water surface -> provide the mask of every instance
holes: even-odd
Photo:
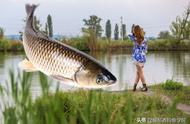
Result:
[[[190,85],[190,52],[177,52],[171,51],[169,52],[149,52],[147,55],[147,62],[144,67],[144,71],[146,80],[148,85],[152,85],[155,84],[160,83],[167,80],[167,79],[171,79],[182,82],[186,85]],[[131,58],[131,54],[122,52],[118,53],[106,53],[98,52],[96,53],[91,54],[91,55],[98,59],[105,66],[117,77],[118,81],[116,84],[108,88],[104,88],[107,90],[112,90],[116,91],[120,90],[124,90],[127,88],[131,88],[132,84],[133,86],[136,70],[136,66],[132,63]],[[17,74],[19,70],[20,71],[18,67],[18,63],[25,58],[25,57],[24,53],[0,53],[0,83],[4,84],[7,79],[8,81],[8,70],[10,69],[14,70],[15,74]],[[37,95],[40,91],[39,80],[38,74],[39,75],[36,71],[33,76],[31,89],[33,93],[37,93]],[[76,89],[73,87],[68,86],[63,83],[60,83],[60,86],[63,90],[68,89]],[[55,84],[57,84],[57,81],[50,78],[48,79],[53,81],[51,81],[53,85],[51,88],[54,89]]]

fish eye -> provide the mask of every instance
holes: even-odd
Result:
[[[103,79],[102,75],[98,75],[96,79],[96,83],[98,84],[102,83]]]
[[[96,82],[98,84],[100,84],[102,81],[100,77],[97,77]]]

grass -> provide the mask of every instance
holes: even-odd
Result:
[[[121,50],[122,49],[131,50],[133,46],[133,43],[131,41],[127,40],[121,41],[122,40],[114,41],[110,41],[110,42],[106,40],[99,40],[98,43],[98,48],[102,51],[112,51],[120,49]]]
[[[184,103],[190,105],[190,86],[182,86],[182,83],[174,81],[175,80],[167,80],[167,81],[162,83],[158,85],[156,85],[152,87],[155,91],[157,93],[162,93],[170,97],[174,100],[176,99],[178,103],[181,102],[179,103]]]
[[[115,41],[111,40],[113,41],[104,40],[106,39],[102,40],[104,39],[99,39],[97,42],[97,47],[96,45],[97,49],[95,50],[100,51],[107,51],[113,49],[114,51],[114,49],[130,47],[131,48],[133,47],[133,43],[128,40],[122,41],[121,40]],[[84,51],[88,51],[90,50],[89,47],[90,47],[87,40],[86,39],[82,37],[77,37],[79,38],[73,38],[61,41],[62,42],[74,47],[80,50]]]
[[[4,103],[3,115],[5,124],[68,124],[125,124],[137,124],[137,119],[142,118],[174,118],[178,117],[185,118],[187,124],[190,123],[190,117],[178,110],[174,109],[176,104],[173,104],[173,106],[167,106],[161,99],[158,95],[151,96],[141,95],[128,91],[124,92],[108,92],[100,90],[80,90],[68,92],[59,91],[59,88],[53,93],[49,91],[50,83],[47,78],[44,74],[40,73],[40,84],[42,91],[42,95],[36,99],[32,99],[32,95],[30,91],[32,73],[20,73],[16,78],[12,71],[10,71],[10,79],[7,83],[9,87],[6,88],[1,86],[1,92],[2,100]]]

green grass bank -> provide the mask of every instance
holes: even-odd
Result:
[[[50,92],[50,82],[48,81],[46,76],[39,72],[40,78],[40,84],[42,92],[41,96],[40,96],[32,100],[32,95],[30,91],[32,73],[21,73],[16,77],[13,72],[10,72],[10,77],[8,83],[10,84],[10,88],[6,89],[2,85],[0,89],[1,93],[1,99],[5,105],[3,111],[4,123],[7,124],[48,124],[124,124],[122,123],[131,124],[138,124],[139,119],[145,119],[143,123],[148,123],[151,119],[160,118],[172,118],[176,119],[178,118],[185,119],[185,122],[181,123],[190,124],[190,116],[176,109],[176,100],[173,100],[171,105],[167,105],[167,104],[163,102],[159,94],[160,92],[154,94],[150,96],[149,95],[145,95],[139,92],[138,93],[130,91],[118,92],[111,92],[99,90],[82,90],[72,91],[68,92],[60,91],[58,85],[55,92]],[[167,85],[171,91],[168,95],[175,93],[182,92],[184,88],[190,88],[179,85],[173,85],[174,81],[170,81]],[[166,92],[164,87],[160,85],[155,85],[157,86],[152,87],[155,91],[160,90]],[[3,98],[7,99],[8,97],[7,103]]]

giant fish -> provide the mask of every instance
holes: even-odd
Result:
[[[38,5],[32,5],[26,4],[25,7],[27,15],[26,23],[25,28],[23,34],[23,44],[24,48],[27,58],[21,62],[20,61],[19,66],[25,70],[30,71],[40,71],[45,74],[60,81],[64,82],[70,85],[80,86],[85,87],[85,86],[90,87],[102,87],[110,85],[115,83],[117,79],[116,78],[113,74],[100,63],[95,59],[87,54],[72,47],[63,43],[54,40],[46,35],[42,32],[35,29],[33,25],[33,20],[34,12]]]

